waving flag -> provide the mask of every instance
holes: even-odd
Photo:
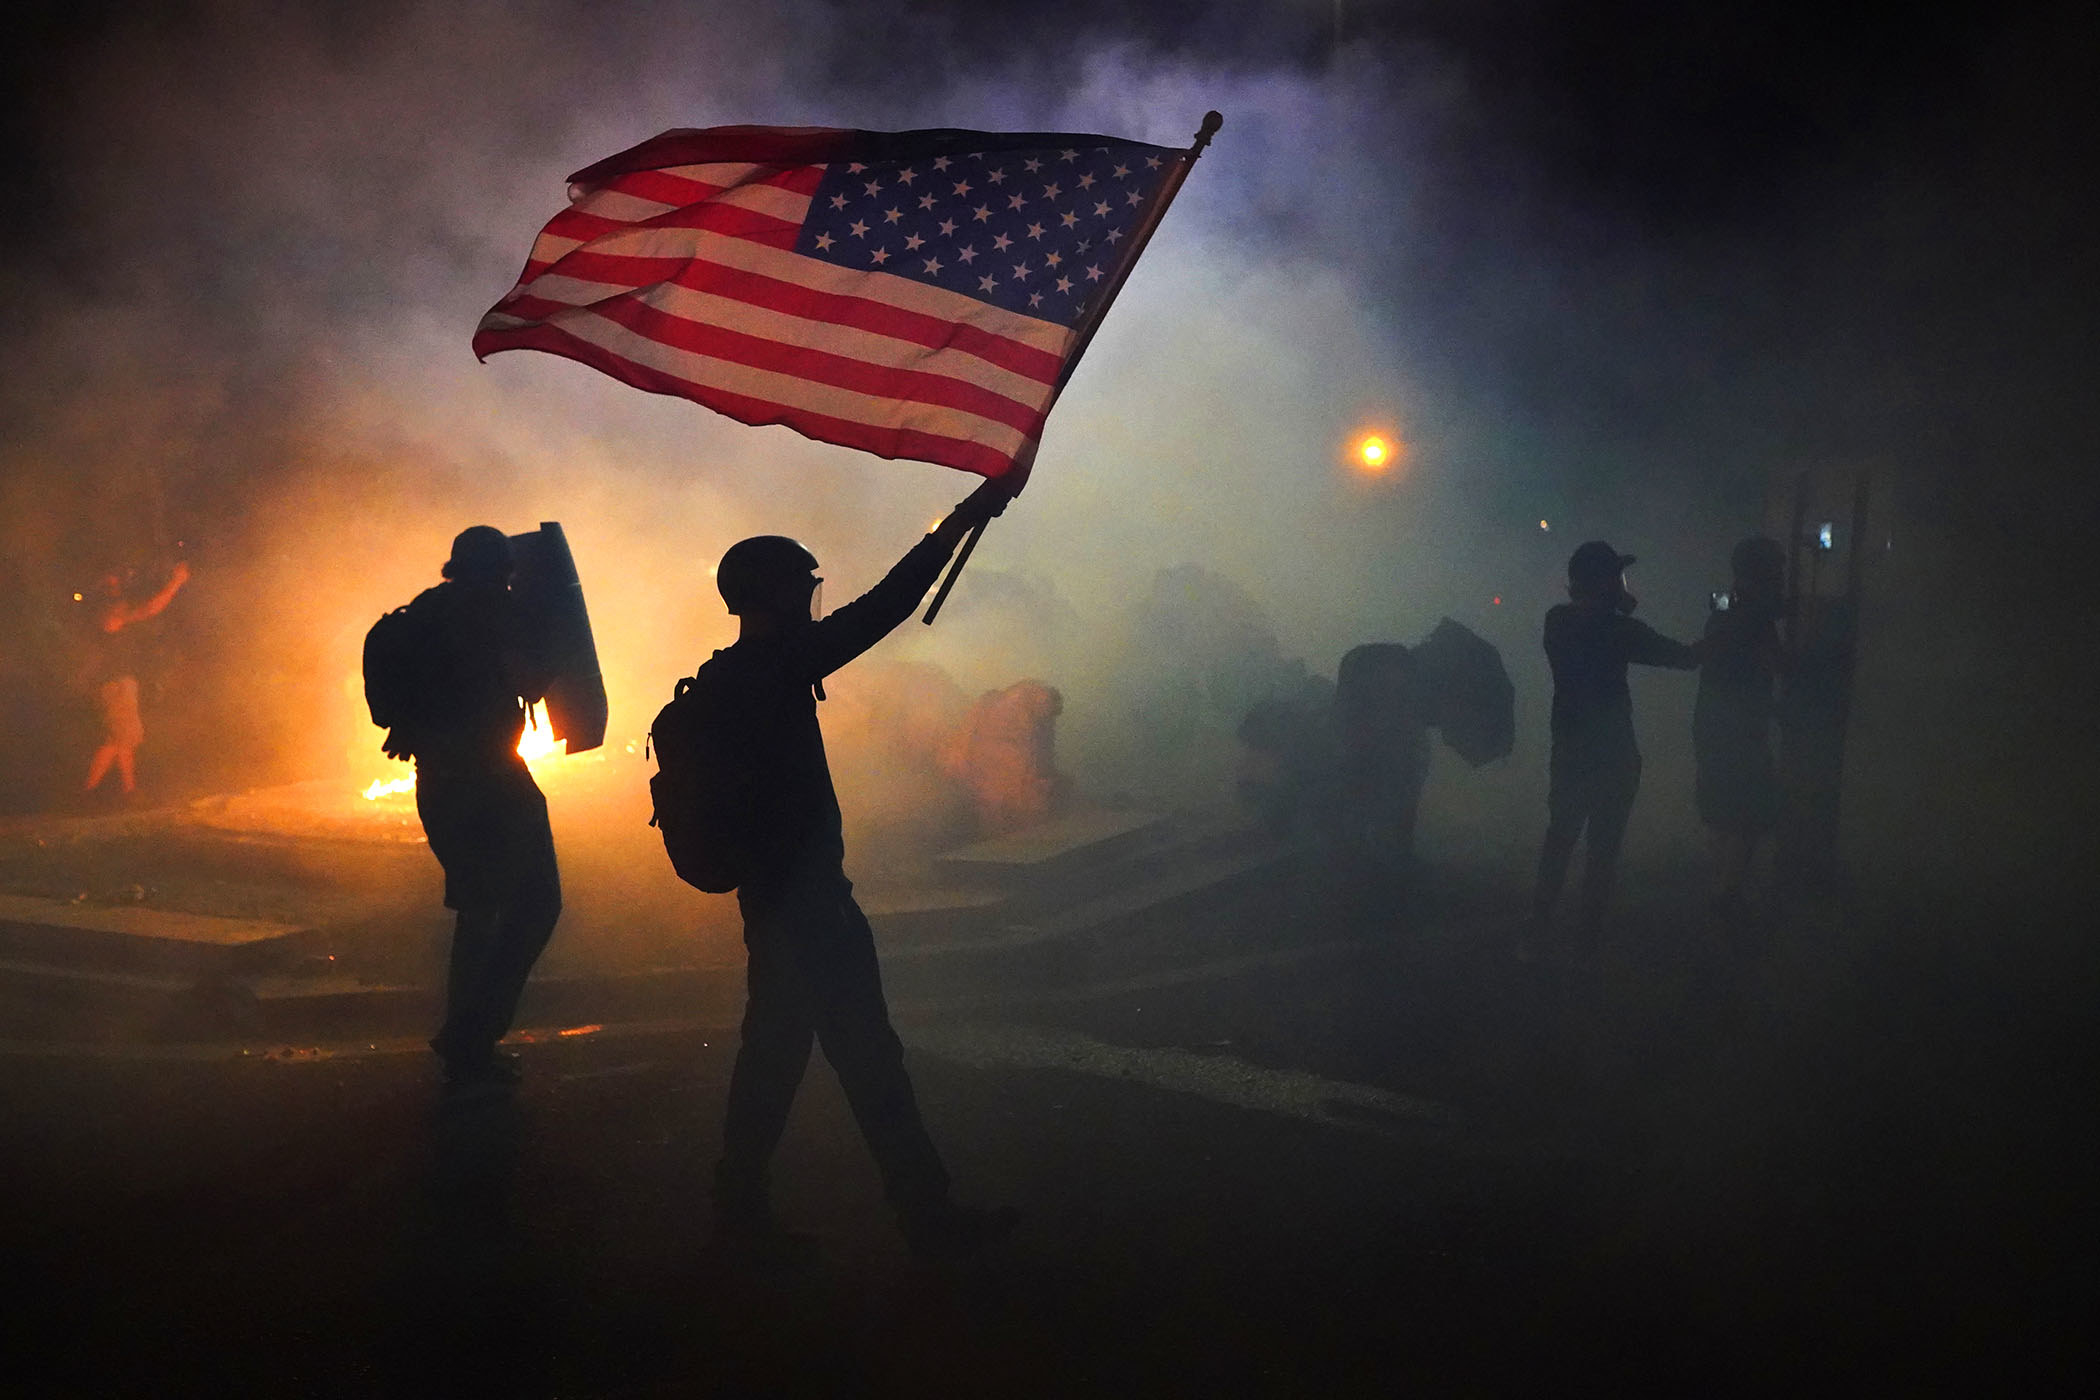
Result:
[[[804,128],[727,127],[670,131],[570,176],[570,204],[541,230],[519,281],[483,318],[472,341],[476,355],[527,348],[568,356],[638,388],[691,399],[747,424],[782,424],[817,440],[997,477],[1030,460],[1063,375],[1136,256],[1195,152],[1089,135],[930,130],[898,133]]]

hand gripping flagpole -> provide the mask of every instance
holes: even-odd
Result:
[[[1205,114],[1191,147],[1149,207],[1132,242],[1131,249],[1084,324],[1075,347],[1062,368],[1044,410],[1045,420],[1077,367],[1091,341],[1197,159],[1222,126],[1222,115],[1215,110]],[[970,532],[921,621],[932,625],[987,526],[988,520],[979,522]],[[1036,444],[1032,444],[1006,475],[1016,479],[1015,492],[1021,489],[1033,464]]]

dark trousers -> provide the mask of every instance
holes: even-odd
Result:
[[[549,941],[561,909],[560,885],[546,801],[522,763],[493,771],[466,773],[418,770],[417,806],[432,850],[446,873],[446,905],[457,913],[449,963],[444,1023],[431,1045],[444,1059],[465,1061],[489,1055],[512,1024],[531,969]]]
[[[1560,898],[1575,845],[1587,834],[1587,850],[1581,896],[1580,930],[1585,940],[1595,940],[1611,896],[1619,853],[1639,785],[1641,764],[1638,754],[1607,756],[1565,755],[1557,749],[1552,757],[1548,828],[1541,851],[1533,913],[1540,923],[1549,920]]]
[[[906,1213],[945,1202],[950,1179],[923,1125],[884,998],[871,930],[842,871],[834,866],[801,873],[773,888],[740,893],[748,955],[746,1010],[728,1097],[723,1155],[716,1174],[716,1202],[725,1212],[758,1213],[767,1209],[768,1163],[781,1137],[814,1043],[820,1043],[875,1160],[891,1203]]]

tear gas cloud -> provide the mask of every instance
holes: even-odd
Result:
[[[71,53],[41,119],[54,234],[11,274],[4,491],[25,645],[57,635],[48,617],[96,559],[140,562],[182,538],[198,558],[198,579],[168,623],[188,664],[147,761],[169,764],[184,740],[217,756],[190,769],[199,784],[336,774],[361,782],[383,769],[355,682],[358,640],[373,617],[428,585],[459,527],[564,521],[585,581],[613,706],[612,750],[639,736],[673,680],[734,635],[708,574],[724,547],[748,533],[792,533],[819,553],[833,604],[857,594],[971,483],[937,466],[877,460],[634,391],[564,359],[517,353],[477,365],[466,345],[477,316],[509,285],[570,171],[668,127],[740,122],[1099,131],[1182,145],[1207,107],[1227,118],[1052,417],[1029,491],[991,531],[937,628],[910,627],[879,654],[906,690],[910,666],[938,666],[964,695],[1036,675],[1066,692],[1062,747],[1085,785],[1189,795],[1222,771],[1198,742],[1184,771],[1145,774],[1144,697],[1174,683],[1150,642],[1164,589],[1193,586],[1224,645],[1273,656],[1277,675],[1327,674],[1355,642],[1417,639],[1448,613],[1500,644],[1520,687],[1520,753],[1507,769],[1430,795],[1514,817],[1529,842],[1543,757],[1544,675],[1535,633],[1573,544],[1600,534],[1639,554],[1646,616],[1674,635],[1694,634],[1734,538],[1764,525],[1773,485],[1799,464],[1884,464],[1920,441],[1885,429],[1933,389],[1887,367],[1849,365],[1815,309],[1775,301],[1785,287],[1845,300],[1851,253],[1822,253],[1910,197],[1899,179],[1713,229],[1666,231],[1617,207],[1572,199],[1532,162],[1464,53],[1393,27],[1332,44],[1325,6],[1282,7],[1282,57],[1115,36],[949,45],[936,6],[888,24],[805,0],[771,7],[388,6],[372,12],[216,5],[177,21],[116,21]],[[1681,791],[1689,686],[1642,689],[1654,828],[1689,824]],[[1350,435],[1373,423],[1397,433],[1405,458],[1376,480],[1340,462]],[[1204,699],[1206,743],[1230,732],[1228,685]],[[1846,427],[1822,437],[1802,427],[1817,412]]]

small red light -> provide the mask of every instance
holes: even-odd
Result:
[[[1501,596],[1497,595],[1492,598],[1493,605],[1500,605],[1502,601]]]

